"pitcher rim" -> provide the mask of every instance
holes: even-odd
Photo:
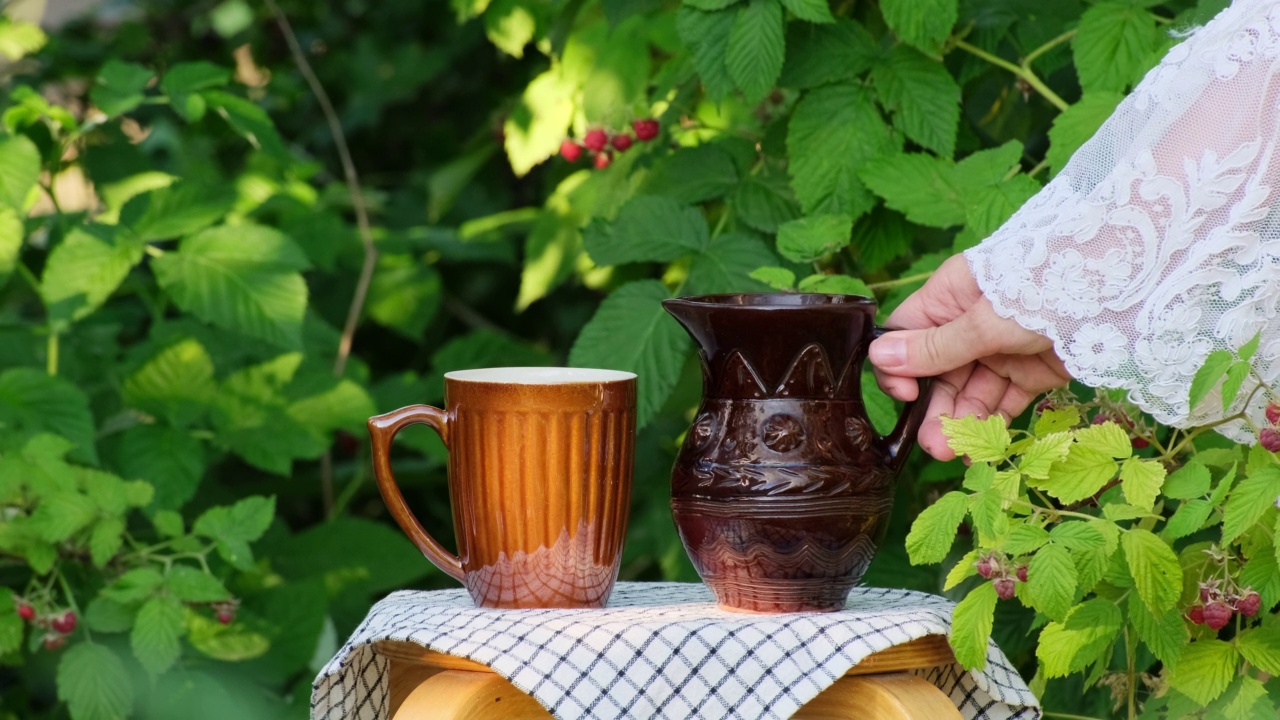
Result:
[[[790,293],[786,292],[766,293],[717,293],[670,298],[662,301],[664,306],[683,305],[709,308],[724,307],[739,307],[762,311],[800,310],[822,308],[876,306],[876,298],[860,295],[828,293]],[[741,301],[758,298],[789,298],[792,302],[777,303]]]

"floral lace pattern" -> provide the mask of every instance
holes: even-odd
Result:
[[[1163,423],[1184,426],[1214,422],[1244,410],[1251,418],[1261,418],[1267,399],[1248,381],[1233,406],[1225,411],[1215,396],[1191,409],[1188,397],[1192,377],[1211,351],[1238,348],[1260,331],[1261,343],[1253,367],[1268,382],[1280,375],[1280,182],[1277,143],[1280,139],[1280,4],[1272,0],[1239,0],[1166,54],[1060,173],[992,236],[965,254],[976,279],[999,313],[1049,337],[1072,375],[1088,385],[1127,389],[1130,399]],[[1247,422],[1236,420],[1220,426],[1221,432],[1243,443],[1254,439]]]

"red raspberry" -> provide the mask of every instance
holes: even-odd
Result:
[[[1149,446],[1149,442],[1145,439],[1141,437],[1133,437],[1131,440],[1131,446],[1135,449],[1144,449]]]
[[[1094,425],[1098,425],[1103,424],[1114,419],[1108,414],[1106,413],[1099,413],[1093,417],[1091,423]]]
[[[1204,624],[1205,620],[1204,613],[1204,606],[1198,604],[1189,608],[1187,615],[1187,617],[1193,624]]]
[[[1034,411],[1039,414],[1055,409],[1055,404],[1051,399],[1046,397],[1039,401]]]
[[[1014,581],[1010,578],[1006,577],[1002,577],[993,581],[999,599],[1004,600],[1012,599],[1015,595],[1016,589]]]
[[[979,575],[985,579],[989,579],[993,572],[993,565],[989,557],[985,557],[977,561],[976,566],[976,570]]]
[[[648,141],[654,139],[659,134],[659,125],[656,119],[642,119],[631,122],[633,129],[637,138],[642,141]]]
[[[43,639],[43,645],[46,650],[51,651],[55,651],[66,645],[66,639],[64,635],[56,634],[46,634]]]
[[[1218,592],[1215,584],[1202,582],[1199,586],[1199,596],[1202,603],[1208,603],[1216,599]]]
[[[1204,623],[1209,627],[1215,630],[1219,630],[1228,624],[1234,612],[1230,606],[1223,602],[1215,601],[1205,605],[1203,613]]]
[[[613,148],[619,152],[624,152],[632,146],[632,139],[630,135],[624,134],[619,134],[614,136],[611,141]]]
[[[604,149],[608,142],[608,137],[604,130],[598,129],[594,129],[587,132],[583,139],[583,145],[587,148],[593,151],[598,152]]]
[[[1267,450],[1273,452],[1280,452],[1280,432],[1273,428],[1268,427],[1261,430],[1259,434],[1259,440],[1262,446]]]
[[[1261,606],[1261,599],[1259,594],[1254,591],[1249,591],[1242,597],[1237,600],[1235,604],[1235,609],[1241,614],[1246,617],[1252,617],[1256,616]]]
[[[30,622],[36,617],[36,612],[33,606],[24,602],[22,602],[17,605],[17,613],[22,620]]]
[[[1028,576],[1028,568],[1025,564],[1018,567],[1016,572],[1016,576],[1018,580],[1023,582],[1027,582]]]
[[[219,623],[226,625],[231,623],[235,620],[235,615],[233,611],[228,609],[219,609],[216,614],[216,618]]]
[[[559,152],[563,159],[571,163],[577,162],[580,158],[583,150],[582,146],[569,139],[565,139],[561,144]]]
[[[611,154],[607,152],[600,152],[595,154],[593,161],[594,166],[598,169],[605,169],[611,164],[612,158]]]
[[[1269,402],[1265,411],[1265,415],[1268,422],[1273,425],[1280,425],[1280,405],[1275,402]]]
[[[68,610],[61,616],[53,619],[51,623],[52,630],[62,634],[71,634],[76,628],[78,619],[74,611]]]

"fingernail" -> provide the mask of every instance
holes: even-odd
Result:
[[[869,349],[870,360],[876,365],[885,369],[892,369],[902,366],[906,360],[906,350],[905,343],[902,339],[893,337],[883,337],[872,343]]]

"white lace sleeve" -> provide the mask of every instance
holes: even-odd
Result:
[[[1276,147],[1280,132],[1280,4],[1274,0],[1239,0],[1168,53],[1060,173],[992,236],[965,254],[976,279],[999,313],[1051,338],[1072,376],[1091,386],[1126,388],[1132,401],[1163,423],[1184,426],[1225,418],[1220,402],[1206,401],[1190,412],[1188,396],[1191,379],[1211,350],[1240,347],[1261,329],[1263,338],[1253,366],[1270,382],[1280,374],[1280,178]],[[1246,424],[1223,425],[1223,433],[1241,442],[1254,440]],[[1258,392],[1248,410],[1259,419],[1266,400]],[[1239,412],[1254,383],[1247,383],[1231,413]]]

